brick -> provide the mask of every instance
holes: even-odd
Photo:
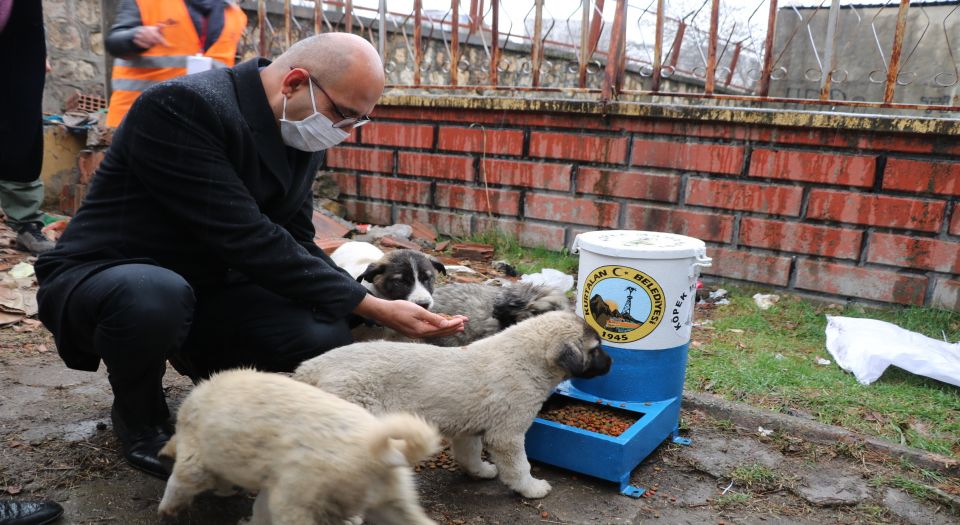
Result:
[[[363,127],[361,140],[362,144],[393,146],[408,148],[430,148],[433,146],[434,126],[409,123],[394,123],[375,121]]]
[[[658,174],[635,171],[621,171],[582,167],[579,171],[577,178],[577,188],[578,192],[637,199],[671,202],[677,202],[679,198],[680,177],[672,174]]]
[[[312,217],[312,221],[315,231],[315,237],[324,238],[332,238],[343,237],[352,230],[339,221],[320,212],[315,210]]]
[[[338,147],[328,150],[326,157],[326,163],[328,168],[336,168],[387,173],[392,173],[394,164],[393,159],[393,151],[389,150],[347,147]]]
[[[949,227],[949,233],[952,235],[960,235],[960,206],[954,204],[953,209],[951,220]]]
[[[518,215],[520,207],[520,193],[516,191],[475,188],[456,185],[438,184],[435,191],[435,204],[440,207],[465,209],[485,213],[489,212],[504,215]]]
[[[943,309],[955,311],[960,311],[960,281],[951,279],[941,278],[935,281],[930,306]]]
[[[541,157],[555,159],[571,159],[589,162],[621,164],[626,162],[628,137],[613,137],[566,133],[540,132],[535,131],[531,133],[529,153],[530,157]]]
[[[358,190],[357,185],[358,177],[354,174],[339,172],[326,172],[325,175],[329,176],[336,184],[341,194],[346,195],[358,195]]]
[[[685,200],[686,204],[728,209],[751,211],[777,215],[798,216],[800,212],[803,191],[802,187],[773,185],[701,178],[692,178],[688,180]]]
[[[926,231],[939,231],[945,212],[946,202],[825,190],[815,189],[810,192],[807,214],[807,218],[830,220],[849,223]]]
[[[795,287],[830,294],[894,303],[919,305],[923,304],[927,281],[926,277],[901,273],[889,270],[856,267],[851,265],[810,260],[798,260]]]
[[[525,210],[525,217],[561,222],[566,222],[611,228],[616,227],[620,207],[619,203],[603,202],[592,199],[530,193],[526,195]]]
[[[750,217],[741,218],[739,234],[740,244],[749,246],[783,251],[804,253],[838,258],[855,260],[859,258],[863,234],[860,230],[767,220]]]
[[[472,243],[459,243],[451,245],[452,256],[459,259],[480,260],[489,260],[493,257],[495,250],[494,246],[488,244]]]
[[[565,228],[560,226],[540,224],[526,220],[521,221],[483,217],[477,217],[475,227],[475,233],[482,233],[490,231],[497,231],[517,238],[521,246],[528,247],[541,247],[559,252],[565,248]]]
[[[347,210],[347,217],[352,221],[356,223],[367,223],[381,225],[392,224],[391,212],[392,206],[387,203],[380,203],[360,201],[352,199],[344,199],[343,202]]]
[[[81,150],[77,159],[77,164],[80,177],[78,181],[82,184],[89,184],[105,155],[105,152],[101,150]]]
[[[428,204],[430,200],[430,182],[392,178],[388,177],[362,176],[359,182],[359,192],[360,196],[378,199],[419,204]]]
[[[779,256],[761,254],[727,248],[713,247],[707,247],[707,255],[713,259],[712,266],[702,269],[704,274],[779,286],[787,286],[791,264],[791,258]]]
[[[474,177],[473,168],[473,161],[472,157],[406,152],[400,151],[398,159],[398,173],[403,174],[455,180],[472,181]]]
[[[485,178],[487,183],[547,189],[561,191],[569,191],[572,168],[572,164],[558,164],[538,162],[529,162],[495,159],[484,159],[482,179]]]
[[[437,233],[436,228],[432,225],[418,221],[414,221],[409,225],[413,228],[412,237],[415,240],[419,240],[433,242],[437,240]]]
[[[439,150],[450,150],[498,155],[521,155],[523,150],[523,132],[518,130],[504,130],[458,127],[442,126],[439,131]]]
[[[337,248],[346,243],[349,242],[349,239],[343,238],[315,238],[314,243],[324,251],[328,255],[332,254]]]
[[[700,143],[673,142],[641,139],[634,139],[631,164],[642,166],[668,168],[681,170],[727,174],[739,174],[742,168],[745,150],[743,146]]]
[[[756,149],[752,152],[749,171],[750,177],[758,177],[851,186],[872,187],[875,178],[876,156],[859,156],[803,151]]]
[[[883,188],[889,190],[898,190],[922,193],[932,193],[948,195],[960,195],[960,163],[924,161],[893,158],[888,158],[884,173]]]
[[[397,209],[397,222],[406,223],[417,221],[433,224],[441,234],[456,237],[464,237],[470,235],[471,227],[471,218],[469,214],[453,212],[426,210],[428,209],[416,208],[399,206]]]
[[[883,233],[871,233],[867,254],[867,262],[903,267],[916,268],[951,273],[960,273],[960,243],[944,241],[933,239]]]
[[[627,205],[626,220],[624,227],[628,229],[665,232],[685,235],[707,241],[728,243],[732,241],[734,217],[729,215],[647,205]]]
[[[381,238],[379,242],[382,247],[398,248],[403,249],[409,249],[418,251],[422,251],[421,247],[414,242],[404,239],[400,239],[389,235]]]

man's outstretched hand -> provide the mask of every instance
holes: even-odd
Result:
[[[452,335],[464,331],[464,323],[468,320],[465,316],[457,315],[449,319],[425,309],[411,302],[403,300],[390,301],[367,295],[354,311],[355,314],[371,319],[408,337],[415,338],[426,338]]]

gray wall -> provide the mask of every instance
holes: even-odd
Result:
[[[48,57],[54,70],[47,75],[43,106],[44,112],[59,113],[65,100],[76,91],[88,94],[103,95],[104,85],[104,53],[102,33],[100,0],[42,0],[47,37]]]

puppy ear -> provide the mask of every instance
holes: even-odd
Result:
[[[557,364],[564,369],[569,371],[571,375],[575,377],[581,375],[586,371],[587,367],[583,354],[579,347],[575,343],[569,342],[564,342],[557,359]]]
[[[437,271],[443,275],[447,275],[447,272],[443,263],[435,257],[427,254],[427,257],[430,262]]]
[[[386,265],[378,262],[370,264],[362,274],[357,277],[357,282],[361,282],[365,280],[372,282],[374,277],[383,273],[386,271]]]

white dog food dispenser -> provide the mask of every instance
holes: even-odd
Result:
[[[537,417],[526,436],[526,448],[530,458],[567,469],[620,483],[621,493],[638,498],[645,490],[628,484],[631,471],[668,437],[683,445],[690,442],[677,434],[699,268],[711,265],[703,241],[686,236],[657,232],[615,230],[583,233],[576,237],[571,251],[580,255],[576,310],[600,335],[603,347],[613,359],[611,371],[606,375],[590,379],[577,379],[559,385],[554,397],[598,404],[631,413],[636,422],[616,438]]]

